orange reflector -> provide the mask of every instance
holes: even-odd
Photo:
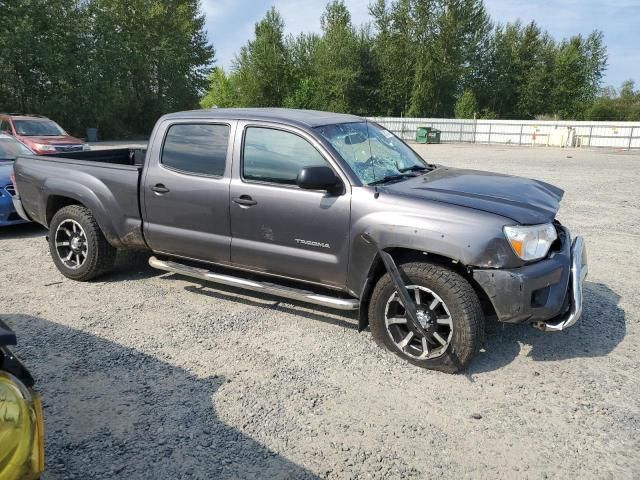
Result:
[[[514,250],[518,256],[522,257],[523,255],[523,247],[524,245],[522,241],[516,240],[511,240],[511,244]]]

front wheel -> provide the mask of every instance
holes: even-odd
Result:
[[[424,368],[454,373],[466,367],[481,345],[484,337],[484,316],[477,295],[467,280],[457,273],[439,265],[421,262],[414,262],[399,266],[405,280],[408,292],[415,302],[419,321],[423,330],[427,332],[427,336],[422,335],[408,322],[405,310],[389,275],[385,274],[378,282],[373,292],[369,309],[369,321],[372,334],[377,343],[413,364]]]
[[[108,243],[90,210],[80,205],[69,205],[59,210],[53,217],[50,223],[49,238],[49,246],[51,255],[56,266],[61,273],[71,279],[79,281],[87,281],[105,273],[112,268],[116,257],[117,250]]]

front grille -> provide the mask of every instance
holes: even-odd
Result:
[[[14,188],[13,184],[9,184],[5,186],[5,191],[12,197],[16,195],[15,186]]]
[[[80,145],[55,145],[54,147],[57,152],[69,152],[82,151],[84,146]]]

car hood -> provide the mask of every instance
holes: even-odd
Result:
[[[42,144],[49,145],[71,145],[83,144],[84,142],[77,138],[70,136],[66,135],[64,136],[24,136],[20,138],[25,141]]]
[[[385,185],[383,189],[389,193],[452,204],[480,210],[509,218],[521,224],[530,225],[550,222],[554,219],[564,192],[562,189],[541,181],[519,177],[480,171],[443,167],[439,167],[429,173],[395,183]]]

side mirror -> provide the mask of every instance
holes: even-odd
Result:
[[[301,189],[320,190],[325,190],[331,193],[341,193],[343,186],[341,181],[331,168],[324,166],[316,166],[302,168],[297,176],[296,183]]]

